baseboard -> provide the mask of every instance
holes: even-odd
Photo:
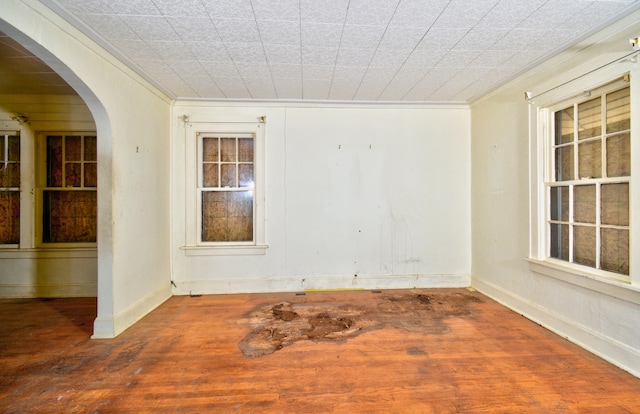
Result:
[[[92,336],[93,339],[108,338],[114,338],[163,303],[173,295],[169,286],[160,289],[148,295],[123,311],[111,317],[102,317],[98,316],[94,322],[94,332]]]
[[[551,310],[517,295],[489,282],[473,277],[471,286],[496,301],[564,338],[626,371],[635,376],[640,378],[640,351],[616,340],[606,336],[574,321],[556,313]]]
[[[97,287],[95,283],[77,283],[75,284],[0,284],[0,298],[53,298],[76,297],[93,297],[97,296]]]
[[[177,295],[199,294],[265,293],[278,292],[295,292],[309,290],[382,289],[400,289],[423,288],[468,287],[471,281],[469,275],[346,275],[344,276],[309,277],[265,278],[229,278],[209,280],[183,281],[174,281],[175,287],[173,293]]]

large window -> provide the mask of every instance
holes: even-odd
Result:
[[[95,134],[49,134],[44,137],[43,143],[46,161],[42,173],[41,180],[44,184],[41,195],[42,201],[42,243],[95,243],[97,238],[97,165],[96,138]]]
[[[581,266],[585,266],[620,277],[628,277],[630,270],[630,221],[631,133],[630,87],[628,83],[620,82],[583,95],[578,98],[551,108],[549,112],[550,120],[546,186],[547,198],[547,249],[548,257]]]
[[[13,245],[20,243],[20,136],[15,133],[0,133],[0,244],[5,245]]]

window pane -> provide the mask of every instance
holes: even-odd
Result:
[[[607,177],[630,176],[630,133],[624,133],[616,136],[608,137],[606,143],[607,167]]]
[[[237,170],[235,164],[221,164],[221,187],[237,187],[236,174]]]
[[[253,192],[249,191],[209,191],[203,193],[202,202],[203,219],[202,222],[202,240],[215,242],[218,241],[253,241]]]
[[[80,161],[82,160],[81,156],[82,152],[81,150],[82,140],[80,136],[65,136],[65,146],[64,150],[65,154],[65,161]]]
[[[11,188],[11,187],[18,188],[20,187],[20,145],[19,136],[12,136],[0,135],[0,187]]]
[[[229,195],[229,241],[249,241],[253,240],[253,191],[243,191],[241,192],[231,192]]]
[[[97,163],[86,163],[84,166],[84,187],[97,187]]]
[[[43,242],[48,243],[83,242],[96,242],[97,226],[97,191],[44,191],[43,196],[44,200],[43,219]]]
[[[629,184],[625,183],[618,183],[616,184],[603,184],[601,187],[601,224],[624,226],[629,226]]]
[[[62,187],[62,136],[47,136],[47,187]]]
[[[573,146],[564,146],[566,147],[557,148],[555,151],[555,157],[556,181],[564,181],[573,180],[574,174],[574,165]]]
[[[18,244],[20,240],[19,238],[20,232],[20,193],[17,191],[0,191],[0,244]]]
[[[203,187],[219,187],[219,163],[208,163],[203,165]]]
[[[602,134],[601,120],[601,98],[599,97],[578,105],[578,138],[581,139],[589,138],[598,136]]]
[[[16,162],[20,161],[20,136],[8,136],[8,154],[7,161],[12,161]],[[4,155],[4,147],[2,150]]]
[[[551,257],[567,261],[569,260],[569,225],[563,224],[551,224],[551,238],[551,246],[550,257]]]
[[[593,185],[574,186],[574,221],[584,223],[595,223],[596,215],[596,186]]]
[[[630,88],[628,87],[606,95],[606,105],[607,133],[610,133],[622,131],[630,129]]]
[[[551,220],[564,221],[569,221],[569,187],[551,187]]]
[[[595,259],[596,249],[596,231],[595,227],[574,226],[573,230],[574,232],[573,236],[574,250],[574,262],[592,267],[596,265]]]
[[[226,200],[227,192],[208,191],[202,193],[202,241],[226,241],[227,237],[227,230],[226,225],[228,213]]]
[[[601,139],[596,140],[578,144],[579,179],[594,178],[601,178]]]
[[[82,163],[65,163],[65,181],[66,187],[82,187]]]
[[[20,187],[20,164],[16,162],[6,163],[0,163],[0,187]]]
[[[239,164],[239,187],[249,187],[253,186],[254,181],[253,174],[253,164]]]
[[[97,147],[96,145],[97,141],[95,136],[84,136],[85,143],[84,150],[84,161],[97,161]]]
[[[236,157],[236,138],[221,138],[220,141],[221,162],[235,162],[237,158]]]
[[[238,138],[238,144],[239,162],[254,162],[254,153],[253,138]]]
[[[627,275],[629,274],[629,230],[610,229],[606,228],[601,230],[601,269]]]
[[[219,162],[219,142],[218,138],[203,138],[203,162]]]
[[[572,142],[574,139],[574,107],[572,106],[561,111],[555,112],[555,143],[556,145],[564,143]]]

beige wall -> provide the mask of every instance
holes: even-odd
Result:
[[[630,284],[600,280],[542,266],[536,261],[530,262],[526,258],[543,259],[544,253],[540,247],[536,210],[544,207],[544,202],[539,199],[535,184],[542,165],[537,145],[538,108],[614,79],[624,73],[638,70],[630,61],[607,64],[632,52],[627,39],[640,31],[640,14],[637,12],[530,71],[472,105],[472,235],[472,285],[490,296],[623,368],[640,376],[640,290]],[[531,91],[534,98],[530,105],[524,98],[524,91]],[[632,83],[634,99],[638,102],[638,83]],[[638,203],[635,199],[633,215],[638,213]],[[636,271],[632,285],[639,284]]]
[[[465,105],[433,105],[281,104],[234,104],[180,101],[174,106],[173,151],[173,245],[175,292],[180,294],[285,291],[346,288],[401,288],[447,286],[468,286],[470,282],[470,233],[469,108]],[[255,122],[259,116],[266,116],[265,143],[266,252],[262,255],[189,255],[185,234],[197,224],[185,219],[194,205],[194,194],[184,186],[196,169],[196,158],[185,152],[186,143],[195,139],[177,119],[188,114],[191,123],[216,122]]]

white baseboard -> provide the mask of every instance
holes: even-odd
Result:
[[[210,280],[182,281],[173,281],[176,285],[173,292],[177,295],[198,294],[266,293],[275,292],[297,292],[309,290],[316,290],[401,289],[422,288],[469,287],[470,282],[470,275],[353,275],[348,276],[307,277],[267,278],[229,278]]]
[[[640,350],[636,349],[614,339],[606,336],[574,321],[556,313],[552,310],[514,294],[492,283],[473,277],[471,286],[487,296],[566,339],[626,371],[640,378]]]
[[[172,296],[170,286],[166,286],[146,296],[131,306],[119,313],[113,316],[105,317],[98,316],[94,322],[94,332],[92,336],[93,339],[104,338],[114,338],[150,312],[156,308]]]
[[[75,283],[73,284],[0,284],[0,298],[41,298],[45,297],[50,298],[77,297],[93,297],[97,296],[97,287],[95,283]]]

